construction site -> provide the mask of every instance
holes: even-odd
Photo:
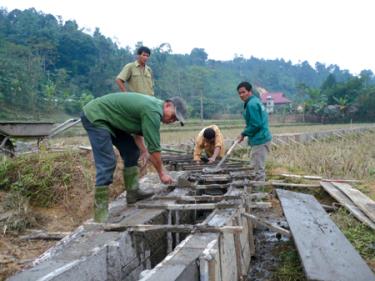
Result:
[[[32,280],[209,280],[213,281],[242,280],[271,280],[271,267],[278,267],[271,250],[279,243],[289,241],[295,245],[303,270],[304,280],[375,280],[374,272],[332,220],[329,215],[342,206],[364,225],[375,231],[375,202],[355,188],[356,180],[342,179],[327,179],[317,176],[305,176],[281,173],[278,179],[261,182],[253,181],[249,163],[232,157],[226,160],[219,169],[210,169],[211,165],[197,165],[192,159],[192,154],[168,147],[163,154],[163,163],[175,180],[174,185],[162,185],[155,174],[150,173],[142,178],[139,188],[156,193],[149,199],[143,200],[131,207],[126,206],[125,194],[120,194],[110,205],[110,217],[107,223],[101,224],[88,220],[71,232],[61,235],[60,240],[41,255],[29,262],[23,269],[7,279],[11,281]],[[273,146],[301,145],[335,136],[343,138],[348,135],[365,133],[374,129],[362,128],[313,133],[274,135]],[[53,238],[53,234],[36,232],[26,238],[31,241]],[[311,190],[321,190],[329,195],[329,199],[322,203],[311,194]]]

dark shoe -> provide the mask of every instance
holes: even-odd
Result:
[[[127,204],[129,205],[134,204],[139,201],[152,197],[155,194],[151,193],[143,193],[139,189],[135,190],[131,190],[127,191],[127,197],[126,195],[127,200]]]
[[[132,167],[125,167],[123,175],[124,175],[124,180],[125,186],[127,193],[126,198],[127,196],[127,204],[133,204],[141,200],[146,199],[152,196],[154,194],[147,193],[143,193],[143,192],[139,190],[139,173],[137,165]]]
[[[137,190],[128,190],[126,194],[126,200],[128,205],[131,205],[137,202]]]
[[[98,223],[103,223],[107,221],[108,217],[108,186],[97,186],[95,190],[94,211],[94,221]]]

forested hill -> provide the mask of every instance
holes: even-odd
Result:
[[[109,38],[102,34],[98,28],[90,36],[73,21],[64,21],[59,17],[39,12],[34,9],[8,11],[0,8],[0,119],[14,118],[14,112],[27,113],[27,119],[37,119],[46,114],[61,112],[76,115],[84,104],[93,98],[117,90],[114,80],[123,65],[135,59],[134,52],[141,42],[133,47],[121,48]],[[336,65],[326,65],[318,63],[313,67],[306,62],[294,65],[289,61],[237,57],[230,61],[220,61],[208,60],[208,55],[203,48],[194,48],[190,54],[173,54],[171,46],[167,43],[161,43],[159,47],[153,48],[149,64],[152,68],[155,76],[155,93],[157,97],[164,98],[175,95],[180,95],[188,101],[192,116],[199,116],[202,102],[205,118],[215,117],[215,114],[232,114],[240,111],[241,103],[236,94],[235,86],[242,80],[247,80],[270,91],[281,91],[294,101],[303,100],[306,96],[298,94],[302,88],[319,88],[330,74],[334,76],[335,82],[344,82],[354,78],[349,72],[341,69]],[[363,72],[373,79],[372,71]]]

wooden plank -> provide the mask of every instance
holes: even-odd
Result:
[[[212,203],[190,204],[184,204],[162,203],[138,203],[136,208],[153,209],[157,209],[178,210],[209,210],[217,208],[237,208],[239,204],[231,203]]]
[[[273,181],[250,181],[245,184],[252,186],[277,186],[286,187],[313,188],[317,188],[321,186],[318,184],[305,184],[289,183]]]
[[[146,224],[138,225],[111,224],[110,224],[108,223],[103,225],[103,229],[106,231],[132,231],[136,232],[157,231],[176,232],[188,233],[194,231],[204,232],[223,233],[221,232],[229,233],[242,232],[243,228],[242,226],[222,226],[222,227],[202,225],[188,225],[184,224],[178,225],[150,225]]]
[[[172,196],[174,197],[168,196],[155,196],[151,199],[166,200],[173,200],[180,201],[193,202],[212,201],[216,202],[219,201],[226,200],[241,199],[240,195],[233,196],[227,195],[204,195],[200,196]]]
[[[343,182],[361,182],[360,180],[344,179],[325,179],[320,176],[303,175],[285,174],[280,174],[280,176],[288,178],[306,179],[311,180],[318,180],[332,182],[332,181]]]
[[[324,189],[328,193],[349,211],[355,217],[360,221],[366,224],[367,225],[371,228],[375,230],[375,223],[372,222],[367,216],[367,215],[362,212],[347,196],[335,187],[331,183],[321,181],[323,182],[319,182]]]
[[[64,238],[66,236],[70,234],[70,232],[48,232],[41,230],[33,230],[31,234],[20,236],[19,238],[23,240],[60,240]]]
[[[277,193],[294,239],[295,244],[299,253],[307,279],[312,280],[329,281],[333,280],[348,281],[375,281],[375,276],[366,263],[330,218],[315,198],[310,195],[279,189],[277,189]]]
[[[350,198],[354,204],[364,212],[372,221],[373,222],[375,222],[375,202],[365,195],[360,191],[354,188],[350,185],[345,183],[333,182],[331,183],[340,190]]]
[[[241,215],[250,219],[256,223],[264,226],[265,227],[269,228],[274,231],[288,237],[291,237],[290,231],[266,221],[259,218],[251,214],[247,213],[242,213]]]

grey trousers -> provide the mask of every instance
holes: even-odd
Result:
[[[251,174],[254,176],[254,180],[257,181],[265,181],[266,179],[265,168],[265,164],[267,156],[270,151],[270,142],[260,145],[255,145],[251,147],[250,158],[250,167],[255,171]]]

